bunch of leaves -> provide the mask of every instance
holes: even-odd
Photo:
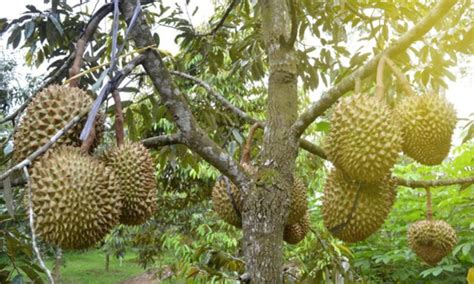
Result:
[[[30,236],[27,233],[26,222],[24,222],[26,216],[21,214],[12,216],[7,213],[4,204],[0,198],[0,283],[6,283],[10,282],[17,283],[22,283],[28,279],[36,283],[42,283],[43,270],[35,261],[35,256],[32,249]]]

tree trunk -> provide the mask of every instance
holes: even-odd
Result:
[[[53,278],[55,283],[60,283],[61,279],[61,274],[62,256],[62,252],[61,248],[58,247],[55,252],[55,262],[53,272]]]
[[[267,107],[267,122],[265,127],[263,149],[260,162],[260,167],[255,179],[255,187],[244,199],[243,221],[244,241],[244,253],[246,261],[246,270],[250,278],[251,283],[282,283],[282,274],[283,256],[282,252],[283,240],[283,230],[288,213],[289,193],[293,183],[293,176],[298,148],[297,140],[292,132],[291,128],[297,117],[297,90],[295,54],[293,48],[292,31],[290,11],[286,0],[262,0],[262,31],[270,67]]]
[[[110,254],[108,253],[106,253],[106,257],[105,270],[106,271],[108,272],[109,270],[110,258]]]

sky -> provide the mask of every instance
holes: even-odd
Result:
[[[470,114],[471,121],[474,117],[474,59],[472,56],[467,62],[463,62],[461,66],[452,70],[457,76],[457,80],[454,82],[448,81],[448,87],[446,94],[448,100],[454,104],[457,111],[458,118],[464,119],[468,119]],[[34,5],[41,10],[49,7],[49,4],[44,4],[44,0],[17,0],[9,2],[0,9],[0,18],[6,18],[10,19],[19,17],[26,9],[25,6],[30,4]],[[198,2],[199,4],[199,10],[194,16],[190,16],[193,26],[206,25],[210,16],[214,10],[211,0],[199,0],[197,1],[190,1],[189,11],[190,15]],[[154,30],[160,35],[160,48],[174,53],[179,49],[174,42],[176,31],[172,29],[164,27],[159,27]],[[6,38],[0,38],[0,49],[5,49],[9,53],[16,54],[18,61],[21,62],[22,58],[22,52],[17,52],[12,50],[6,49]],[[30,72],[34,74],[40,74],[45,71],[45,66],[40,67],[39,70],[32,70],[28,68],[20,66],[19,71],[22,73]],[[459,136],[460,130],[466,122],[466,120],[460,120],[455,135],[455,144],[459,144],[460,141]],[[163,0],[164,4],[179,5],[183,7],[186,0]],[[88,6],[91,11],[97,2],[104,3],[106,0],[90,0],[88,4],[80,6],[84,9]],[[67,0],[70,5],[79,4],[81,0]],[[321,92],[312,94],[314,101],[320,96]],[[466,70],[465,74],[461,75],[460,68]],[[82,0],[83,3],[88,0]]]

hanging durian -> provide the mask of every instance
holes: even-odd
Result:
[[[415,223],[410,226],[408,232],[408,239],[411,249],[423,260],[430,265],[434,266],[452,251],[453,248],[457,241],[456,232],[448,223],[440,220],[423,220]]]
[[[322,210],[324,224],[331,234],[340,239],[347,242],[357,242],[365,239],[377,231],[382,226],[390,211],[395,201],[396,195],[395,188],[395,184],[391,178],[387,176],[377,184],[369,184],[356,181],[347,177],[339,170],[335,169],[330,174],[325,183]]]
[[[392,113],[381,99],[374,97],[358,95],[354,95],[343,99],[337,104],[332,115],[331,122],[331,129],[325,144],[326,146],[328,157],[334,164],[338,168],[350,177],[363,182],[376,182],[386,177],[395,163],[401,150],[401,134],[398,126]]]
[[[309,232],[310,228],[310,223],[309,214],[307,211],[300,220],[294,224],[288,225],[285,226],[284,231],[284,235],[283,237],[284,241],[290,244],[296,244],[303,240],[307,233]]]
[[[34,97],[27,107],[13,136],[15,148],[13,155],[14,161],[21,161],[40,147],[47,143],[56,132],[63,128],[69,121],[89,108],[92,102],[91,97],[84,91],[78,88],[61,85],[51,85],[44,89]],[[55,143],[53,148],[62,145],[80,146],[82,142],[79,137],[87,117],[84,117],[82,121],[77,124]],[[104,132],[101,124],[104,120],[103,114],[99,114],[96,123],[96,138],[93,147],[99,144]]]
[[[396,108],[396,112],[399,119],[403,135],[403,150],[405,154],[419,162],[426,165],[433,165],[440,164],[448,154],[450,149],[452,136],[457,120],[455,111],[453,105],[447,101],[444,96],[433,94],[425,94],[417,96],[411,96],[404,99]]]
[[[157,195],[157,191],[155,177],[155,170],[153,164],[152,158],[148,150],[140,143],[128,143],[115,147],[108,151],[103,155],[103,159],[108,167],[114,171],[117,181],[117,185],[122,196],[122,208],[120,218],[120,223],[127,225],[138,225],[143,223],[153,216],[156,209]]]
[[[62,146],[49,152],[36,161],[31,171],[31,183],[33,211],[36,217],[35,228],[40,238],[49,243],[65,249],[80,249],[90,247],[102,239],[118,223],[121,205],[120,196],[116,187],[115,178],[112,171],[103,164],[92,157],[81,154],[78,148]]]

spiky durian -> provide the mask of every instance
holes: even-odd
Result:
[[[38,234],[43,240],[66,249],[80,249],[90,247],[100,240],[118,223],[120,212],[120,198],[116,186],[113,172],[102,163],[89,156],[84,155],[76,148],[63,146],[51,151],[36,161],[31,171],[31,183],[33,211],[36,217],[35,227]]]
[[[13,136],[15,148],[13,155],[13,159],[17,161],[23,160],[30,154],[48,142],[55,133],[63,128],[73,118],[89,108],[92,102],[91,97],[84,91],[78,88],[61,85],[51,85],[36,95],[28,105],[24,114]],[[78,124],[67,132],[53,147],[64,145],[78,146],[82,144],[79,137],[87,117],[85,117]],[[100,113],[96,125],[97,137],[93,146],[97,146],[103,135],[103,128],[100,124],[103,120],[103,115]]]
[[[378,98],[365,95],[355,95],[343,99],[336,105],[331,120],[331,129],[326,142],[327,153],[330,160],[350,177],[363,182],[376,182],[385,177],[389,172],[395,163],[401,149],[401,133],[394,117],[386,105]]]
[[[148,150],[140,143],[126,143],[120,146],[112,148],[104,154],[103,159],[108,167],[114,171],[122,198],[122,208],[120,218],[120,223],[127,225],[138,225],[143,223],[153,215],[156,209],[157,193],[154,168],[152,158]]]
[[[325,184],[322,209],[324,224],[331,234],[344,241],[349,242],[357,242],[365,239],[375,232],[382,226],[390,211],[396,197],[395,184],[391,178],[387,176],[377,184],[365,184],[349,178],[345,176],[342,172],[337,169],[331,172]]]
[[[440,220],[423,220],[415,223],[410,226],[408,232],[408,239],[411,249],[423,260],[430,265],[434,266],[443,258],[449,254],[452,250],[457,241],[456,232],[448,223]]]
[[[216,183],[213,188],[212,193],[213,210],[226,222],[238,228],[242,228],[242,222],[240,213],[242,209],[241,193],[237,186],[231,182],[227,177],[221,177]],[[252,166],[246,163],[243,163],[242,166],[248,174],[254,174],[255,170]]]
[[[283,238],[287,243],[292,244],[296,244],[303,240],[310,228],[310,224],[309,215],[307,211],[300,220],[294,224],[288,225],[285,226],[284,230],[284,234]]]
[[[451,144],[452,135],[457,121],[455,109],[452,104],[448,102],[444,96],[433,94],[425,94],[418,96],[413,96],[405,98],[396,108],[396,113],[400,121],[403,135],[403,150],[405,154],[419,162],[426,165],[433,165],[440,164],[448,154]]]
[[[289,225],[297,223],[304,216],[307,211],[308,204],[307,197],[307,189],[303,181],[299,177],[295,177],[294,181],[294,185],[290,194],[291,202],[289,211],[289,215],[287,220],[286,225]]]

